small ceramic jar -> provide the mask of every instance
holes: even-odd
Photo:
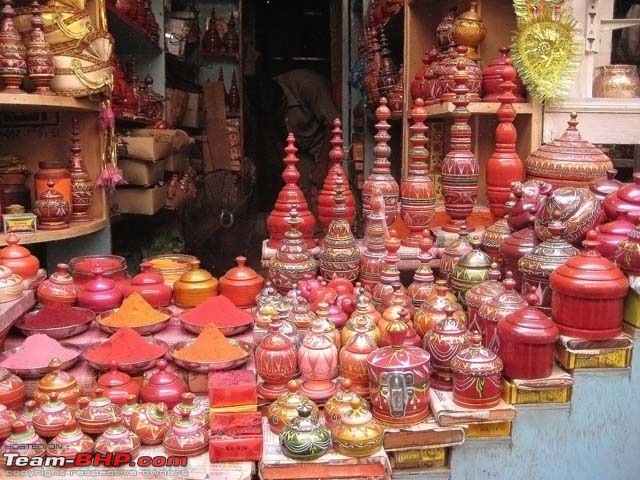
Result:
[[[246,257],[240,256],[235,258],[237,266],[229,270],[220,278],[219,283],[220,294],[229,298],[234,304],[240,308],[250,308],[256,305],[256,297],[261,291],[264,285],[264,278],[256,273],[254,270],[246,266]]]
[[[481,245],[480,240],[475,239],[471,241],[472,250],[458,260],[449,279],[450,288],[456,295],[459,303],[466,307],[466,294],[472,287],[481,283],[489,279],[489,270],[491,269],[492,259],[487,254],[480,250]]]
[[[137,434],[127,429],[121,422],[115,421],[96,439],[95,446],[96,453],[104,454],[109,453],[129,453],[134,460],[138,455],[141,444],[141,440]]]
[[[401,310],[394,312],[386,316],[390,321],[386,326],[380,342],[380,346],[387,346],[392,345],[391,336],[388,330],[388,326],[395,321],[402,321],[407,325],[406,334],[404,341],[404,346],[413,346],[417,347],[422,344],[422,340],[413,327],[413,324],[409,318],[409,312],[406,308]]]
[[[304,380],[299,390],[314,401],[325,401],[336,392],[337,387],[334,381],[338,376],[339,371],[338,362],[338,350],[330,337],[326,333],[319,314],[319,318],[315,320],[310,331],[304,339],[302,345],[298,351],[298,364],[300,373]]]
[[[171,421],[174,422],[180,418],[182,411],[187,411],[190,417],[199,425],[203,427],[209,427],[210,418],[209,411],[201,403],[196,401],[196,395],[190,392],[182,393],[182,401],[174,407],[171,413]]]
[[[169,429],[170,421],[167,405],[161,402],[157,404],[153,403],[144,403],[138,406],[131,416],[130,420],[131,430],[139,437],[142,444],[149,445],[153,445],[160,444]]]
[[[15,422],[13,425],[13,432],[2,445],[0,448],[0,467],[6,468],[6,454],[10,453],[14,453],[26,458],[43,457],[46,455],[46,442],[40,438],[34,430],[30,429],[22,422]]]
[[[313,322],[312,325],[318,322],[322,325],[322,330],[331,340],[338,350],[341,346],[341,335],[339,331],[336,327],[334,323],[328,318],[329,312],[329,305],[325,302],[321,302],[318,307],[316,311],[316,321]],[[312,329],[309,330],[309,335]]]
[[[382,448],[384,432],[384,428],[375,420],[367,407],[365,407],[361,399],[356,397],[349,402],[349,408],[343,412],[340,419],[331,429],[333,447],[336,452],[346,456],[355,457],[367,457],[373,455]]]
[[[481,238],[482,250],[491,257],[492,261],[498,264],[499,269],[502,263],[502,256],[500,252],[500,247],[505,240],[510,236],[512,232],[509,226],[507,219],[504,218],[487,227],[484,231]]]
[[[606,173],[606,178],[597,178],[592,180],[589,185],[589,188],[602,203],[607,196],[618,191],[618,190],[625,185],[621,182],[615,179],[618,172],[616,169],[609,169]]]
[[[192,308],[197,306],[210,297],[218,295],[218,280],[211,275],[208,271],[199,268],[200,263],[197,259],[191,262],[192,270],[185,273],[173,284],[174,301],[175,305],[181,308]]]
[[[41,304],[52,303],[62,303],[70,305],[75,305],[77,298],[77,290],[73,278],[69,272],[69,265],[61,263],[57,265],[57,271],[49,276],[49,278],[40,283],[36,290],[36,295],[38,300]]]
[[[486,409],[494,407],[500,402],[502,391],[502,377],[503,363],[494,352],[482,346],[480,332],[476,331],[472,333],[470,346],[457,353],[451,361],[451,368],[453,376],[453,399],[456,404],[466,408],[479,409]]]
[[[25,402],[23,412],[18,416],[17,420],[23,422],[29,428],[33,428],[33,418],[37,412],[37,403],[33,400],[29,400]]]
[[[325,425],[331,430],[338,424],[343,414],[351,410],[351,401],[355,399],[359,400],[363,409],[369,410],[369,405],[359,394],[352,390],[352,383],[350,379],[344,378],[340,383],[341,387],[332,397],[328,399],[324,406],[324,413]]]
[[[597,239],[600,243],[598,250],[602,256],[614,262],[616,249],[619,243],[627,240],[629,234],[634,228],[640,218],[640,210],[628,212],[616,219],[610,222],[599,225],[596,229],[598,234]]]
[[[12,272],[10,268],[0,265],[0,303],[10,302],[20,298],[24,290],[24,285],[22,277]]]
[[[50,396],[51,398],[38,408],[32,420],[33,426],[38,435],[45,438],[52,438],[59,434],[67,422],[73,419],[73,414],[70,407],[58,399],[58,394],[52,393]]]
[[[293,419],[297,417],[297,409],[300,405],[307,404],[311,406],[311,417],[316,419],[319,418],[319,410],[316,404],[305,395],[298,392],[298,382],[293,380],[288,383],[288,393],[283,395],[276,401],[269,406],[267,413],[267,417],[271,431],[276,434],[279,434],[285,426],[289,424]]]
[[[280,332],[282,324],[279,316],[272,318],[269,330],[255,350],[255,362],[256,372],[262,380],[257,387],[259,395],[268,400],[275,400],[287,391],[287,382],[293,379],[298,374],[297,350],[292,340]]]
[[[104,432],[106,428],[120,417],[120,409],[117,405],[113,404],[109,398],[105,396],[102,389],[95,389],[94,394],[94,398],[88,401],[84,398],[79,404],[80,409],[76,416],[77,421],[80,427],[85,433],[93,435],[98,435]]]
[[[187,457],[199,455],[207,451],[209,447],[209,435],[206,427],[198,424],[190,415],[189,411],[185,409],[180,412],[180,418],[175,421],[163,439],[163,447],[167,454]]]
[[[77,300],[78,307],[87,308],[97,313],[101,313],[121,306],[123,294],[114,281],[104,276],[104,271],[100,266],[92,268],[93,278],[86,283],[83,288],[79,290]]]
[[[280,302],[283,298],[278,292],[270,280],[267,280],[264,285],[264,286],[256,296],[255,299],[256,306],[259,308],[268,303],[276,303]],[[307,299],[308,301],[308,297],[303,295]]]
[[[18,245],[20,239],[15,233],[11,233],[6,239],[7,246],[0,251],[0,265],[7,267],[15,274],[26,280],[34,278],[37,274],[40,267],[39,260],[34,256],[30,252],[27,248]]]
[[[369,380],[367,368],[367,358],[369,354],[379,348],[370,335],[370,327],[371,325],[367,319],[363,317],[356,317],[356,323],[355,332],[341,349],[339,353],[339,362],[340,374],[345,380],[349,379],[352,383],[352,390],[356,393],[364,397],[370,396],[369,384]]]
[[[295,289],[288,293],[290,294],[287,299],[288,304],[291,305],[291,311],[289,315],[289,320],[303,336],[310,328],[313,321],[317,318],[316,315],[312,310],[309,301],[301,295],[300,290]]]
[[[141,402],[155,403],[164,402],[170,410],[180,402],[182,394],[190,391],[184,381],[175,374],[166,370],[168,365],[166,360],[160,359],[155,363],[159,371],[153,374],[141,389],[140,398]]]
[[[94,395],[98,388],[102,390],[104,396],[110,399],[112,403],[120,407],[124,405],[130,395],[134,395],[134,403],[137,401],[140,393],[140,385],[136,382],[132,380],[130,376],[117,370],[117,362],[113,359],[110,364],[110,371],[100,376],[97,381],[97,386],[94,390]]]
[[[465,295],[467,310],[468,322],[467,327],[469,331],[481,331],[480,325],[477,318],[479,308],[488,301],[504,291],[504,287],[499,280],[501,274],[497,263],[493,263],[489,272],[489,280],[472,287]]]
[[[76,420],[73,419],[65,423],[61,432],[51,441],[47,447],[47,456],[62,457],[68,460],[75,459],[76,455],[80,453],[88,453],[93,452],[94,446],[93,440],[78,427]]]
[[[376,317],[369,312],[367,307],[369,303],[366,295],[360,294],[358,298],[356,310],[347,322],[341,331],[341,345],[346,345],[350,338],[359,332],[365,331],[372,341],[377,345],[380,341],[382,336],[377,324]]]
[[[18,411],[22,409],[25,401],[25,387],[23,381],[4,367],[0,367],[0,404],[4,405],[11,410]]]
[[[130,422],[131,416],[135,410],[139,405],[137,402],[138,400],[135,395],[130,394],[127,397],[125,404],[121,408],[121,415],[122,425],[129,429],[130,429]]]
[[[512,273],[513,278],[515,282],[515,289],[520,292],[522,285],[522,275],[518,269],[518,261],[527,253],[537,246],[540,242],[533,228],[527,227],[514,233],[502,243],[500,250],[502,257],[502,273],[504,277],[508,271]]]
[[[33,399],[39,404],[46,402],[50,398],[53,393],[57,393],[57,399],[71,406],[75,406],[81,393],[77,381],[74,376],[64,371],[60,371],[61,363],[59,359],[53,358],[49,365],[50,372],[47,374],[38,382],[36,390],[33,395]]]
[[[13,423],[18,419],[14,411],[8,409],[5,405],[0,404],[0,441],[5,439],[10,435],[12,431],[12,427]]]
[[[440,259],[439,278],[448,281],[454,270],[455,266],[459,260],[461,258],[472,250],[469,237],[469,233],[465,227],[461,228],[458,238],[450,242],[446,247]]]
[[[435,294],[430,296],[418,310],[414,317],[414,322],[416,331],[421,338],[440,321],[446,318],[444,311],[445,307],[450,306],[459,312],[453,315],[461,322],[466,323],[466,317],[462,309],[462,305],[458,303],[456,297],[448,289],[445,281],[436,281],[436,285]]]
[[[139,293],[153,308],[168,306],[171,300],[172,292],[172,288],[164,282],[163,276],[151,270],[151,263],[144,261],[141,265],[141,272],[132,278],[129,286],[126,291],[126,297],[135,292]]]
[[[415,309],[419,308],[424,302],[435,288],[434,275],[429,263],[433,258],[430,252],[433,243],[427,229],[427,233],[422,237],[419,242],[420,253],[418,255],[418,259],[420,264],[416,269],[414,274],[413,281],[407,288],[406,294],[411,300]]]
[[[636,216],[635,212],[631,212],[626,214],[635,220],[634,226],[616,246],[613,256],[611,260],[616,262],[623,272],[630,276],[640,276],[640,215]],[[602,253],[602,245],[600,245],[597,250]]]
[[[279,436],[281,449],[283,454],[288,457],[296,460],[307,461],[319,458],[327,452],[331,445],[331,435],[329,430],[316,419],[312,417],[312,407],[306,403],[297,407],[298,416],[289,425],[285,426]]]

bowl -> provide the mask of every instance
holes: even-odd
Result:
[[[154,309],[168,316],[166,319],[156,323],[147,325],[130,327],[142,336],[157,332],[165,328],[169,323],[173,314],[169,309],[161,307]],[[127,326],[120,326],[118,327],[107,325],[103,323],[106,318],[120,309],[113,309],[101,313],[96,316],[96,322],[102,330],[110,334],[115,333],[122,328]]]
[[[153,338],[144,338],[149,343],[159,345],[163,347],[163,350],[161,354],[155,357],[143,360],[132,362],[123,362],[115,358],[118,364],[118,370],[131,375],[135,375],[145,371],[155,366],[156,361],[167,353],[168,349],[168,345],[164,342]],[[96,345],[89,348],[83,352],[83,358],[91,367],[99,371],[106,371],[110,369],[112,358],[105,362],[97,362],[87,357],[100,345]]]
[[[21,317],[15,324],[18,329],[25,336],[30,336],[36,334],[45,334],[50,337],[59,340],[77,335],[85,331],[90,327],[92,322],[96,315],[93,311],[85,308],[77,307],[71,307],[76,311],[81,312],[85,318],[80,322],[76,324],[60,327],[32,328],[25,326],[26,322],[32,317],[36,315],[38,311],[29,312]]]
[[[188,361],[175,357],[174,353],[179,350],[192,344],[196,339],[192,339],[186,341],[180,342],[172,346],[169,350],[168,355],[175,364],[187,370],[203,373],[207,373],[213,371],[218,371],[234,369],[246,363],[253,351],[253,344],[243,341],[229,338],[228,342],[239,347],[245,351],[246,355],[238,359],[226,361],[210,362],[200,362]]]
[[[250,319],[245,325],[225,326],[221,326],[213,322],[209,322],[209,324],[213,324],[221,333],[227,337],[237,335],[248,330],[252,325],[254,320]],[[178,318],[182,327],[187,331],[196,335],[200,334],[207,324],[199,324],[191,323],[182,316],[190,310],[186,310],[178,315]]]
[[[6,368],[16,375],[24,379],[36,379],[41,378],[51,371],[51,368],[48,364],[42,367],[20,368]],[[66,370],[72,367],[78,360],[83,351],[82,347],[75,345],[64,343],[60,343],[64,347],[75,351],[76,355],[72,358],[62,363],[59,370]],[[5,351],[0,354],[0,364],[9,356],[19,351],[22,347],[17,347]]]
[[[144,258],[142,262],[147,262],[152,263],[151,270],[162,275],[166,285],[172,286],[180,278],[182,274],[191,270],[192,270],[192,263],[197,260],[197,257],[191,255],[181,254],[163,254],[155,256]],[[180,264],[182,264],[180,267],[172,268],[160,266],[160,267],[152,265],[154,260],[171,260]]]

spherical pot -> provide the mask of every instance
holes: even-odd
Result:
[[[62,457],[68,460],[75,459],[76,455],[80,453],[91,453],[94,449],[94,441],[78,427],[76,420],[71,420],[64,425],[62,430],[49,444],[47,448],[47,456]]]
[[[453,24],[452,33],[452,38],[457,45],[463,45],[468,47],[469,51],[467,57],[473,60],[481,59],[477,52],[477,47],[485,38],[487,31],[478,12],[478,1],[471,1],[469,10],[463,13],[457,17]]]
[[[126,291],[126,297],[135,292],[139,294],[154,308],[167,306],[171,303],[172,288],[165,283],[163,276],[151,270],[151,264],[144,261],[141,265],[141,272],[132,278],[129,287]]]
[[[628,235],[634,228],[640,218],[640,210],[626,213],[617,219],[610,222],[599,225],[596,229],[597,233],[597,239],[600,243],[598,250],[602,256],[610,260],[614,261],[616,251],[619,244],[627,239]]]
[[[599,200],[603,202],[607,196],[618,191],[624,184],[614,178],[618,172],[616,169],[611,169],[606,171],[606,178],[598,178],[591,181],[589,185],[590,190],[594,193]]]
[[[12,425],[16,422],[17,418],[15,412],[9,409],[5,406],[0,404],[0,440],[4,440],[11,434],[12,430]]]
[[[218,280],[205,270],[199,268],[200,261],[197,260],[192,262],[192,270],[185,273],[173,284],[174,303],[181,308],[192,308],[197,306],[210,297],[218,294]]]
[[[115,282],[103,275],[104,272],[102,268],[98,266],[93,269],[94,278],[85,284],[83,288],[78,292],[78,306],[82,308],[87,308],[97,313],[101,313],[119,307],[122,301],[123,295],[121,290],[117,287]]]
[[[172,409],[181,399],[181,395],[189,390],[185,382],[174,373],[166,371],[167,361],[162,358],[155,363],[159,371],[154,373],[142,387],[140,395],[140,401],[148,403],[165,403],[168,409]]]
[[[79,402],[79,411],[76,415],[77,422],[84,433],[95,435],[101,434],[112,424],[119,419],[120,413],[120,408],[116,405],[112,403],[110,399],[103,395],[102,389],[96,389],[94,398],[90,400],[84,399]]]
[[[93,391],[95,396],[96,389],[101,389],[103,395],[109,399],[114,404],[121,407],[127,402],[129,395],[133,395],[136,403],[140,393],[140,386],[137,382],[133,381],[129,375],[117,370],[117,363],[115,360],[110,363],[110,371],[100,376],[97,381],[97,386]]]
[[[481,327],[477,317],[480,307],[496,296],[504,292],[504,288],[499,279],[501,275],[499,270],[497,270],[497,264],[493,263],[489,272],[489,279],[471,288],[465,295],[467,310],[468,322],[467,327],[470,332],[476,331],[481,332]]]
[[[139,405],[137,402],[137,398],[134,394],[129,394],[125,403],[121,408],[121,417],[122,425],[128,429],[130,429],[130,422],[131,416],[135,410]]]
[[[491,408],[499,404],[502,394],[502,377],[503,363],[494,352],[483,347],[481,343],[482,339],[481,334],[476,331],[471,337],[471,343],[469,347],[459,352],[451,361],[451,368],[453,375],[453,399],[456,404],[466,408],[479,409]]]
[[[375,316],[368,312],[367,308],[368,302],[367,296],[359,295],[358,304],[357,309],[347,322],[341,332],[341,345],[345,346],[349,339],[356,335],[356,333],[361,332],[368,336],[374,345],[378,344],[381,339],[381,333],[377,325]]]
[[[640,276],[640,213],[631,212],[624,216],[629,220],[633,220],[634,226],[625,236],[626,237],[616,244],[614,253],[610,260],[616,262],[623,272],[630,276]],[[602,244],[597,250],[602,253]],[[617,223],[625,220],[618,220],[610,223]],[[600,234],[597,239],[600,241]]]
[[[268,332],[255,350],[255,359],[256,371],[262,380],[258,386],[258,392],[264,399],[275,400],[287,392],[287,383],[295,377],[298,371],[296,347],[291,339],[282,334],[280,330],[282,325],[279,318],[273,318]]]
[[[81,393],[77,381],[74,376],[64,371],[60,371],[61,363],[59,359],[52,359],[49,365],[50,372],[48,373],[38,382],[36,390],[33,395],[33,399],[40,405],[52,398],[52,394],[56,394],[59,401],[71,406],[75,406]]]
[[[471,243],[468,234],[468,232],[464,226],[460,232],[458,238],[447,245],[440,259],[440,278],[448,281],[457,263],[463,256],[472,251]]]
[[[640,79],[636,65],[619,65],[606,65],[595,68],[595,76],[593,82],[592,93],[593,97],[616,98],[635,98],[640,97]]]
[[[17,417],[17,421],[23,422],[28,428],[33,429],[33,418],[37,412],[37,403],[33,400],[27,400],[24,405],[24,409],[21,414]]]
[[[169,429],[170,423],[170,418],[168,414],[166,403],[161,402],[157,404],[153,403],[144,403],[138,406],[131,416],[130,421],[131,429],[139,438],[142,444],[147,445],[153,445],[160,444]]]
[[[530,379],[545,378],[552,374],[555,343],[559,335],[558,327],[551,319],[534,306],[538,300],[534,292],[527,295],[527,305],[501,319],[498,325],[498,334],[500,338],[500,345],[498,353],[504,364],[504,376],[510,379]]]
[[[331,431],[339,423],[343,414],[351,410],[350,405],[354,399],[358,399],[361,403],[361,407],[364,409],[369,410],[369,405],[359,394],[352,390],[352,384],[351,380],[346,378],[341,381],[341,387],[332,397],[328,399],[324,406],[324,414],[325,424]]]
[[[612,220],[616,219],[624,213],[635,210],[640,210],[640,172],[633,173],[633,183],[629,184],[623,184],[617,191],[610,194],[603,201],[602,205],[608,218]]]
[[[298,413],[298,417],[292,420],[291,423],[284,427],[279,437],[282,453],[286,456],[298,460],[307,461],[317,459],[326,453],[331,445],[331,436],[330,431],[311,416],[312,412],[311,406],[307,404],[303,404],[297,408]]]
[[[53,393],[50,400],[46,401],[43,405],[38,408],[32,420],[33,427],[39,436],[47,438],[52,438],[59,434],[63,429],[66,423],[73,419],[73,414],[70,407],[59,399],[57,394]]]
[[[512,277],[515,282],[515,287],[517,291],[521,290],[523,277],[518,268],[518,263],[521,258],[541,242],[532,228],[528,227],[514,233],[501,244],[500,251],[502,255],[502,273],[504,277],[507,272],[512,272]]]
[[[311,413],[311,417],[315,419],[319,419],[319,410],[316,404],[305,395],[298,392],[298,381],[292,380],[287,384],[288,393],[284,394],[276,401],[271,404],[267,411],[267,417],[271,431],[276,434],[279,434],[285,426],[289,424],[292,420],[298,416],[297,409],[301,405],[306,404],[310,405],[312,409]]]
[[[189,413],[189,418],[193,419],[197,424],[205,428],[209,426],[210,418],[209,409],[200,402],[196,402],[196,394],[189,392],[187,393],[183,393],[181,402],[174,407],[171,413],[171,421],[174,422],[181,417],[181,412],[186,411]]]
[[[237,266],[227,271],[219,280],[219,286],[220,294],[226,296],[237,306],[241,308],[249,308],[255,306],[255,299],[262,289],[264,285],[264,278],[256,273],[255,270],[245,266],[246,261],[246,257],[236,257]]]
[[[34,198],[39,199],[48,189],[48,184],[49,180],[55,181],[56,189],[61,193],[64,200],[68,205],[72,205],[72,194],[71,175],[62,162],[52,161],[43,161],[38,163],[39,169],[34,178],[34,188],[35,186]]]
[[[137,457],[141,446],[141,441],[137,434],[128,429],[120,423],[115,423],[106,429],[104,433],[97,438],[95,444],[95,451],[100,454],[113,453],[129,453],[133,459]]]
[[[304,339],[302,345],[298,351],[298,364],[301,374],[304,379],[300,391],[314,401],[325,400],[332,396],[338,388],[333,381],[338,375],[338,351],[333,341],[326,333],[321,320],[317,319],[313,324],[311,330]]]
[[[0,403],[11,410],[17,411],[21,410],[24,404],[26,395],[23,381],[4,367],[0,367]]]
[[[371,413],[360,398],[353,398],[349,403],[348,408],[344,409],[343,413],[338,421],[331,429],[333,445],[336,452],[346,456],[355,457],[367,457],[372,455],[379,451],[382,447],[384,433],[384,429],[373,417]]]
[[[124,257],[113,255],[88,255],[73,258],[70,262],[70,271],[77,289],[82,289],[90,281],[94,278],[93,270],[97,265],[103,269],[103,276],[114,281],[118,285],[124,285],[128,282],[126,273],[127,267]]]
[[[159,255],[143,259],[143,262],[151,263],[151,269],[152,271],[161,275],[168,286],[173,287],[174,284],[183,274],[192,270],[192,262],[198,260],[195,256],[182,254],[168,254],[166,255]]]
[[[0,467],[5,468],[6,462],[7,454],[11,453],[19,455],[23,457],[31,458],[38,457],[44,457],[46,453],[46,442],[39,437],[34,430],[30,429],[22,422],[15,422],[13,426],[13,432],[2,445],[0,448]]]
[[[621,333],[623,316],[624,300],[629,288],[629,281],[622,271],[613,263],[600,255],[597,249],[599,245],[595,231],[590,231],[583,243],[585,250],[554,271],[549,278],[552,291],[551,315],[562,335],[593,340],[612,339]]]
[[[69,265],[61,263],[57,265],[57,271],[49,276],[49,278],[38,285],[36,292],[37,299],[41,304],[52,303],[64,303],[70,305],[75,305],[77,298],[77,290],[72,277],[69,272]]]
[[[24,247],[18,245],[20,238],[14,233],[12,233],[6,238],[7,246],[0,251],[0,265],[7,267],[15,274],[25,279],[30,279],[36,276],[40,267],[39,261],[35,256],[31,255],[30,251]]]
[[[489,279],[489,272],[492,262],[491,258],[485,253],[480,250],[481,245],[480,240],[475,239],[471,243],[473,250],[464,255],[457,263],[449,279],[449,283],[453,291],[457,296],[459,302],[464,306],[466,305],[466,294],[472,287],[481,283]]]
[[[180,418],[174,422],[164,438],[162,443],[165,451],[170,455],[187,456],[187,457],[199,455],[207,451],[209,447],[209,435],[207,429],[191,418],[188,410],[182,410]]]

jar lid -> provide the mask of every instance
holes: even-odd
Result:
[[[529,293],[526,297],[527,306],[524,307],[506,316],[501,329],[499,323],[499,329],[503,331],[508,329],[512,335],[522,339],[526,339],[526,343],[543,344],[555,343],[559,335],[559,330],[555,323],[536,306],[539,302],[538,296],[534,293],[536,288],[532,286]]]
[[[60,370],[62,363],[58,358],[53,358],[49,364],[50,372],[45,375],[38,383],[38,389],[42,391],[58,391],[67,389],[76,385],[76,380],[74,376],[64,371]]]
[[[349,402],[350,409],[343,413],[341,419],[342,423],[349,426],[360,426],[365,425],[373,421],[373,417],[368,408],[365,408],[366,403],[363,403],[363,399],[356,395],[355,397],[351,398]]]
[[[57,268],[56,272],[52,273],[49,278],[53,282],[57,284],[71,284],[74,282],[73,278],[69,272],[70,268],[69,264],[63,263],[57,264]]]
[[[156,285],[164,283],[164,278],[158,273],[152,271],[152,264],[149,262],[144,262],[140,265],[141,269],[141,272],[134,276],[131,280],[131,285]]]
[[[239,256],[235,258],[237,266],[230,269],[226,272],[224,276],[227,280],[240,281],[247,281],[252,280],[258,278],[257,272],[251,268],[245,265],[247,260],[247,258],[243,256]]]
[[[485,302],[498,295],[504,292],[504,286],[499,280],[500,276],[500,272],[496,263],[492,263],[491,268],[488,273],[489,279],[479,284],[475,285],[465,293],[465,298],[467,305],[472,306],[479,307]]]
[[[112,360],[109,367],[110,371],[100,376],[98,380],[98,384],[104,387],[111,388],[125,385],[131,382],[131,378],[129,375],[123,372],[117,370],[118,365],[116,360]]]
[[[599,225],[595,228],[598,232],[608,234],[620,236],[625,236],[633,229],[640,219],[640,210],[632,210],[621,214],[617,219],[610,222]]]
[[[617,196],[621,199],[629,203],[636,204],[640,205],[640,172],[633,173],[633,183],[622,186],[617,192]]]
[[[484,306],[493,307],[502,310],[512,308],[516,306],[522,305],[526,302],[516,290],[516,284],[512,272],[508,271],[505,276],[506,277],[503,282],[504,292],[496,296],[487,302]]]
[[[463,256],[460,259],[456,265],[456,268],[467,269],[475,269],[473,270],[481,269],[488,270],[491,266],[492,262],[491,257],[481,250],[481,243],[479,239],[472,239],[470,243],[472,250],[468,252]]]
[[[511,235],[502,243],[500,249],[503,253],[505,249],[511,246],[521,249],[530,249],[538,245],[540,242],[532,227],[528,226],[528,227],[521,229]]]
[[[199,268],[200,262],[199,260],[194,260],[190,263],[193,268],[191,270],[182,274],[179,281],[183,282],[192,283],[199,283],[208,281],[213,278],[211,274],[207,271],[203,269]]]
[[[481,237],[482,245],[486,248],[498,248],[503,241],[511,235],[511,230],[505,217],[504,219],[499,220],[485,229]]]
[[[503,367],[503,362],[492,350],[482,346],[482,335],[475,330],[471,336],[470,346],[460,351],[451,361],[451,367],[453,371],[466,374],[473,374],[481,376],[490,375],[502,371]]]
[[[458,317],[454,317],[455,309],[450,306],[445,306],[444,311],[446,317],[435,324],[432,329],[432,332],[437,334],[452,335],[464,335],[467,331],[467,327]]]
[[[177,381],[178,379],[175,374],[170,372],[166,371],[167,365],[167,361],[163,359],[159,359],[156,363],[156,367],[157,367],[159,371],[155,373],[149,378],[148,383],[152,385],[166,385],[171,384]]]
[[[84,287],[85,291],[96,292],[100,292],[111,291],[116,289],[116,283],[112,280],[104,276],[104,270],[100,265],[96,265],[91,269],[93,278],[86,283]]]
[[[582,242],[584,249],[580,254],[568,260],[565,264],[558,267],[554,273],[574,280],[580,282],[588,281],[607,282],[620,280],[622,278],[626,278],[623,272],[613,263],[598,252],[598,248],[601,244],[597,239],[597,234],[595,230],[590,230],[587,235],[587,239]]]
[[[617,170],[613,168],[606,171],[606,178],[597,178],[591,181],[589,186],[590,190],[598,196],[603,198],[610,194],[618,191],[624,184],[621,181],[614,179],[618,172]]]
[[[7,246],[0,251],[0,258],[5,259],[19,259],[31,256],[31,252],[26,248],[19,245],[20,239],[15,233],[10,233],[6,240]]]

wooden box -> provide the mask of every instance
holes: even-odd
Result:
[[[118,211],[122,213],[152,215],[158,212],[165,205],[168,188],[168,184],[148,188],[140,187],[120,187],[116,189],[115,200],[118,206]]]
[[[172,151],[174,144],[175,130],[161,129],[140,129],[132,131],[132,136],[127,136],[123,137],[123,141],[126,145],[128,158],[140,160],[158,160],[167,157]]]
[[[163,180],[167,162],[165,160],[149,161],[123,158],[118,160],[118,165],[122,170],[124,178],[129,185],[144,186],[151,186]]]

